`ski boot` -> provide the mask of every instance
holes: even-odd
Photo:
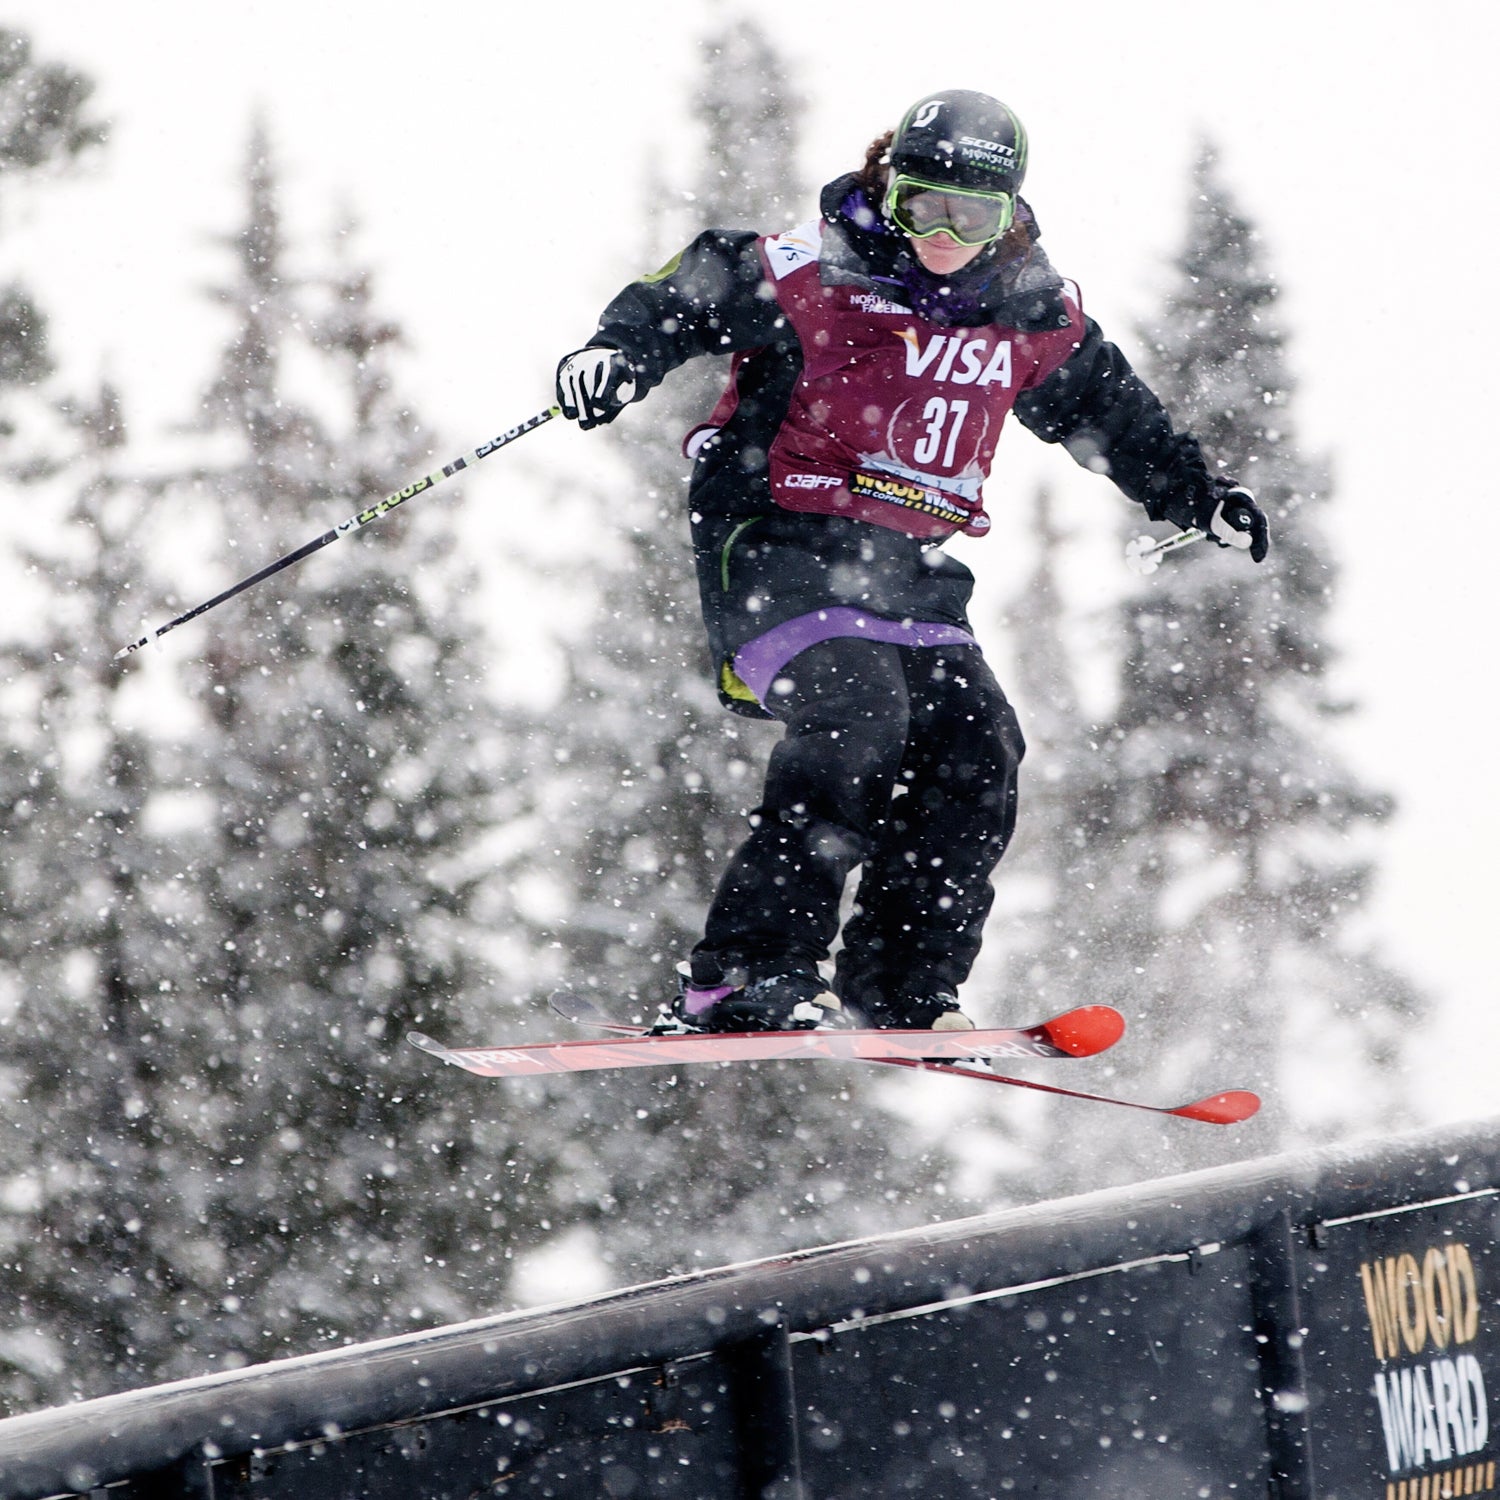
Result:
[[[860,1009],[866,1024],[873,1028],[946,1031],[976,1030],[974,1021],[961,1011],[956,995],[948,992],[937,993],[917,998],[903,997],[868,1005]]]
[[[670,1005],[663,1007],[652,1034],[671,1034],[683,1032],[737,1032],[815,1029],[838,1024],[841,1017],[841,1003],[815,972],[797,972],[764,976],[741,985],[724,984],[710,987],[695,986],[686,965],[679,965],[679,990]]]
[[[961,1010],[957,997],[949,993],[940,993],[907,1008],[908,1024],[920,1029],[930,1029],[936,1031],[960,1031],[976,1029],[975,1022]]]

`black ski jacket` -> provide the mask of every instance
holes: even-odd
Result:
[[[626,287],[605,307],[592,343],[620,349],[634,369],[638,400],[675,368],[700,354],[740,354],[734,376],[739,399],[732,416],[697,449],[689,496],[704,613],[723,691],[739,697],[723,668],[746,642],[777,624],[832,604],[855,604],[887,618],[966,625],[972,573],[931,543],[857,520],[783,510],[771,499],[766,457],[784,419],[804,362],[801,347],[766,275],[755,230],[706,230],[661,270]],[[1064,444],[1080,464],[1104,472],[1154,520],[1204,526],[1217,497],[1196,439],[1175,430],[1163,406],[1093,320],[1086,317],[1072,356],[1041,384],[1018,395],[1012,410],[1042,441]],[[1068,326],[1062,282],[1041,249],[1035,219],[1023,202],[1015,225],[993,251],[942,283],[924,275],[901,236],[883,225],[850,175],[827,185],[819,201],[824,224],[818,271],[824,284],[843,283],[919,305],[928,320],[961,328],[996,324],[1026,333]]]

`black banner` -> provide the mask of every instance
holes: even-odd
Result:
[[[1500,1458],[1500,1416],[1491,1399],[1500,1389],[1500,1256],[1500,1198],[1492,1193],[1320,1226],[1309,1254],[1306,1282],[1306,1367],[1317,1493],[1340,1500],[1439,1500],[1495,1492]]]

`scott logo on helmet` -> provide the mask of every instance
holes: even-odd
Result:
[[[906,344],[906,375],[913,377],[928,377],[934,381],[984,386],[998,382],[1009,390],[1012,383],[1012,346],[1009,340],[1001,341],[992,348],[988,338],[966,340],[960,335],[933,335],[924,347],[919,347],[917,330],[907,329],[896,333]]]
[[[1014,147],[1005,143],[962,134],[959,138],[960,146],[973,148],[986,153],[999,155],[1008,158],[1014,158],[1016,154]]]

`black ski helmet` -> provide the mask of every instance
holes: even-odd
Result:
[[[1006,105],[988,95],[962,89],[928,95],[909,108],[893,136],[888,158],[893,171],[934,183],[985,192],[1017,193],[1023,183],[1027,162],[1027,136],[1022,123]]]

